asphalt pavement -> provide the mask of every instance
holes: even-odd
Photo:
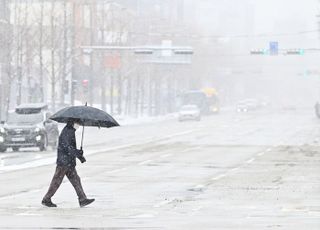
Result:
[[[18,153],[8,152],[0,155],[0,229],[88,229],[92,228],[111,229],[306,229],[320,229],[320,154],[319,145],[320,123],[311,110],[289,111],[258,111],[250,113],[238,113],[231,111],[224,111],[216,115],[205,117],[200,121],[178,122],[175,118],[152,123],[129,125],[111,129],[86,129],[84,146],[87,161],[84,165],[78,162],[77,169],[88,197],[97,198],[93,205],[79,209],[75,192],[66,179],[53,199],[59,208],[48,208],[40,206],[41,200],[47,189],[54,172],[55,151],[40,152],[25,149]]]

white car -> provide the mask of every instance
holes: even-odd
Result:
[[[240,112],[247,112],[257,110],[259,106],[258,103],[258,101],[254,99],[248,99],[238,102],[237,107],[237,111]]]
[[[179,121],[190,120],[195,120],[200,121],[201,117],[200,113],[200,109],[195,105],[185,105],[181,107],[179,113],[179,118],[178,116]]]

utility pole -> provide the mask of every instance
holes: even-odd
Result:
[[[55,111],[55,100],[56,98],[55,93],[56,81],[55,62],[55,22],[54,18],[55,6],[55,1],[53,0],[51,2],[51,23],[50,21],[51,27],[51,98],[52,110]]]
[[[96,17],[97,12],[96,8],[96,4],[91,4],[90,7],[90,44],[93,45],[95,44],[96,38],[95,40],[96,32]],[[89,86],[89,105],[92,106],[94,100],[93,91],[94,87],[93,82],[94,84],[93,76],[94,72],[95,54],[92,52],[90,52],[90,67]]]
[[[106,76],[105,65],[103,61],[100,64],[100,69],[99,69],[101,77],[102,77],[101,82],[101,109],[105,111],[106,111]],[[102,18],[100,27],[101,35],[101,39],[100,43],[103,45],[104,45],[105,39],[105,20],[106,16],[105,7],[104,3],[102,3],[102,13],[101,18]],[[101,60],[103,60],[105,59],[105,55],[103,53],[102,56]]]
[[[77,85],[75,77],[75,52],[76,54],[75,46],[76,40],[75,42],[76,24],[76,4],[74,0],[72,3],[72,20],[71,45],[71,55],[72,59],[71,80],[71,95],[70,102],[71,100],[71,105],[74,105],[75,95],[75,93]]]
[[[65,0],[63,3],[64,12],[63,17],[63,47],[62,54],[63,52],[62,65],[62,70],[60,88],[60,105],[63,106],[65,101],[65,88],[69,86],[65,86],[66,82],[67,74],[67,64],[68,66],[67,53],[68,44],[67,29],[67,4]]]

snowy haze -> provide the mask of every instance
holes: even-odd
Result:
[[[236,82],[233,98],[239,98],[254,97],[259,99],[266,98],[271,102],[294,105],[311,106],[319,99],[319,75],[317,59],[320,53],[307,50],[319,47],[319,37],[318,24],[319,2],[315,0],[299,1],[300,0],[266,1],[259,0],[255,1],[245,0],[241,1],[194,1],[194,5],[197,10],[197,15],[194,23],[199,33],[203,36],[207,46],[210,51],[207,55],[210,60],[210,67],[204,66],[199,66],[199,71],[208,76],[207,81],[220,86],[225,92],[231,78],[232,83]],[[278,42],[280,51],[278,56],[249,55],[251,49],[269,49],[269,44],[272,40]],[[305,49],[305,55],[284,55],[280,53],[287,49]]]
[[[36,124],[25,122],[0,122],[0,229],[135,229],[212,230],[265,229],[320,230],[320,107],[315,106],[320,100],[320,35],[319,28],[320,0],[76,0],[72,1],[34,0],[0,0],[0,120],[5,121],[6,116],[19,104],[44,102],[48,104],[50,112],[44,109],[41,118]],[[57,192],[51,199],[57,208],[44,208],[41,201],[47,191],[56,167],[58,135],[66,124],[46,120],[51,114],[67,106],[86,104],[101,109],[110,114],[121,126],[110,128],[82,127],[75,132],[78,150],[83,140],[83,155],[87,160],[84,164],[77,160],[76,168],[86,195],[97,200],[86,208],[80,208],[77,195],[66,177]],[[278,42],[279,55],[269,55],[269,42]],[[291,48],[304,51],[299,55],[285,55]],[[252,50],[264,50],[264,55],[253,55]],[[82,116],[80,111],[75,116]]]

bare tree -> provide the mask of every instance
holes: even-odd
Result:
[[[40,11],[39,30],[39,76],[40,74],[39,79],[40,92],[41,102],[44,102],[44,77],[43,70],[44,66],[43,61],[43,38],[44,30],[43,32],[44,10],[44,1],[42,0],[40,4]]]

